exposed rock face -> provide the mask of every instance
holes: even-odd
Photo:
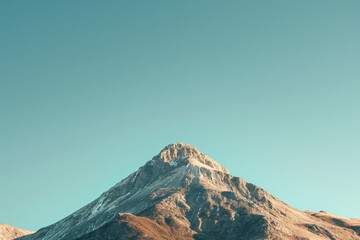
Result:
[[[23,236],[34,233],[34,231],[25,230],[16,228],[9,225],[4,224],[0,224],[0,239],[3,240],[11,240]]]
[[[225,168],[190,145],[178,143],[167,146],[156,156],[137,171],[104,193],[97,199],[71,215],[56,223],[40,230],[34,234],[23,237],[22,240],[45,239],[95,239],[245,239],[303,239],[359,239],[360,220],[347,219],[324,213],[315,213],[298,210],[289,206],[260,188],[237,177],[232,177]]]

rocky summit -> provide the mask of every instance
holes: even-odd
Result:
[[[158,239],[219,239],[224,240],[229,239],[292,239],[302,240],[309,239],[314,240],[319,239],[360,239],[360,220],[344,218],[324,212],[318,212],[300,211],[288,205],[260,188],[237,177],[231,176],[227,169],[192,146],[182,143],[168,145],[157,155],[143,166],[90,203],[67,217],[52,225],[41,229],[35,233],[19,238],[25,240],[94,239]]]

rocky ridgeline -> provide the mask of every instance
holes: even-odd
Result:
[[[34,231],[20,229],[6,224],[0,224],[0,240],[11,240],[23,236],[34,233]]]

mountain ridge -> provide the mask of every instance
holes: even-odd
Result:
[[[0,239],[3,240],[9,240],[23,236],[34,233],[34,231],[21,229],[5,224],[0,224]]]
[[[193,146],[183,143],[177,143],[166,146],[163,150],[144,165],[104,193],[92,202],[65,218],[45,228],[40,229],[37,233],[20,238],[24,240],[47,239],[340,239],[360,239],[357,223],[334,223],[334,218],[327,220],[325,215],[317,215],[313,213],[300,211],[290,206],[253,184],[247,182],[240,178],[230,175],[228,170]]]

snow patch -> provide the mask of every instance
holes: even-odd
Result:
[[[184,160],[190,157],[187,155],[183,156],[181,156],[181,157],[173,161],[167,162],[170,166],[176,166],[174,167],[178,166],[178,161],[180,160]]]
[[[132,178],[131,182],[134,182],[139,172],[139,170],[134,174],[136,175]]]
[[[103,203],[106,197],[105,196],[101,196],[99,200],[97,201],[96,205],[92,208],[90,218],[92,217],[102,209],[103,205]]]
[[[173,162],[168,162],[170,166],[177,166],[179,164],[175,161],[171,161]]]

